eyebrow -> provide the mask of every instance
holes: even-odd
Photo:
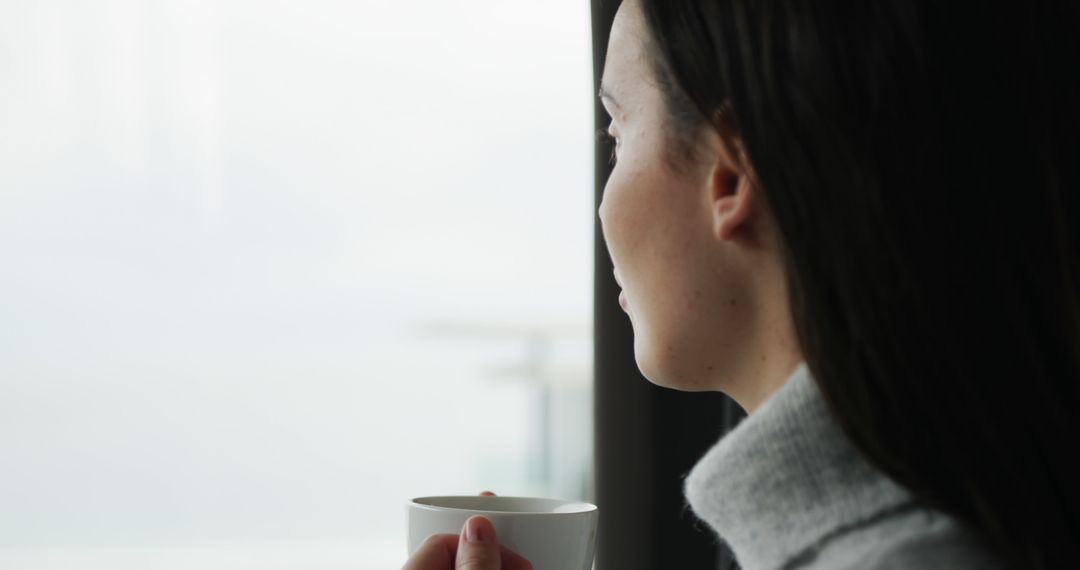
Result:
[[[605,99],[611,102],[616,108],[620,108],[618,101],[613,97],[608,89],[602,84],[601,84],[598,95],[602,100]]]

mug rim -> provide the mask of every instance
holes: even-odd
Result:
[[[599,508],[594,504],[583,501],[566,500],[542,497],[506,496],[497,495],[493,496],[461,495],[439,495],[437,496],[425,496],[413,498],[409,502],[409,506],[432,511],[450,511],[467,512],[498,515],[515,515],[574,516],[596,512]],[[482,509],[452,507],[446,506],[426,504],[418,501],[428,500],[451,499],[465,499],[497,500],[506,499],[551,501],[568,505],[580,505],[584,508],[570,512],[533,511],[498,511]]]

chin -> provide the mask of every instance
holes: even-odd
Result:
[[[636,334],[634,346],[636,364],[643,376],[653,384],[659,387],[688,392],[700,392],[713,390],[708,386],[708,379],[695,376],[687,373],[688,360],[681,358],[675,350],[663,350],[664,343],[651,343],[641,339]]]

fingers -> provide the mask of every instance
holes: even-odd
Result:
[[[459,536],[452,534],[437,534],[428,537],[406,563],[402,570],[452,570],[455,564],[455,560],[458,550]],[[532,570],[532,564],[519,555],[500,545],[501,570]]]
[[[438,534],[428,537],[408,560],[402,570],[532,570],[532,564],[523,557],[498,544],[494,526],[488,518],[478,515],[468,519],[460,535],[448,534]],[[485,496],[495,496],[491,492],[484,491]]]
[[[502,563],[501,570],[533,570],[533,567],[531,563],[523,557],[504,547],[500,546],[501,561]]]
[[[427,538],[403,566],[402,570],[451,570],[454,566],[458,543],[458,536],[453,534],[436,534]]]
[[[502,570],[501,555],[496,538],[494,525],[487,518],[477,515],[468,519],[460,536],[457,553],[455,570]]]
[[[501,570],[532,570],[532,565],[528,560],[514,552],[500,545],[499,549],[501,557]],[[485,490],[480,493],[480,496],[498,496],[493,492]]]

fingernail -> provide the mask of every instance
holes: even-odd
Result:
[[[466,540],[470,543],[487,543],[491,541],[491,533],[488,527],[490,523],[480,517],[473,517],[466,522]]]

